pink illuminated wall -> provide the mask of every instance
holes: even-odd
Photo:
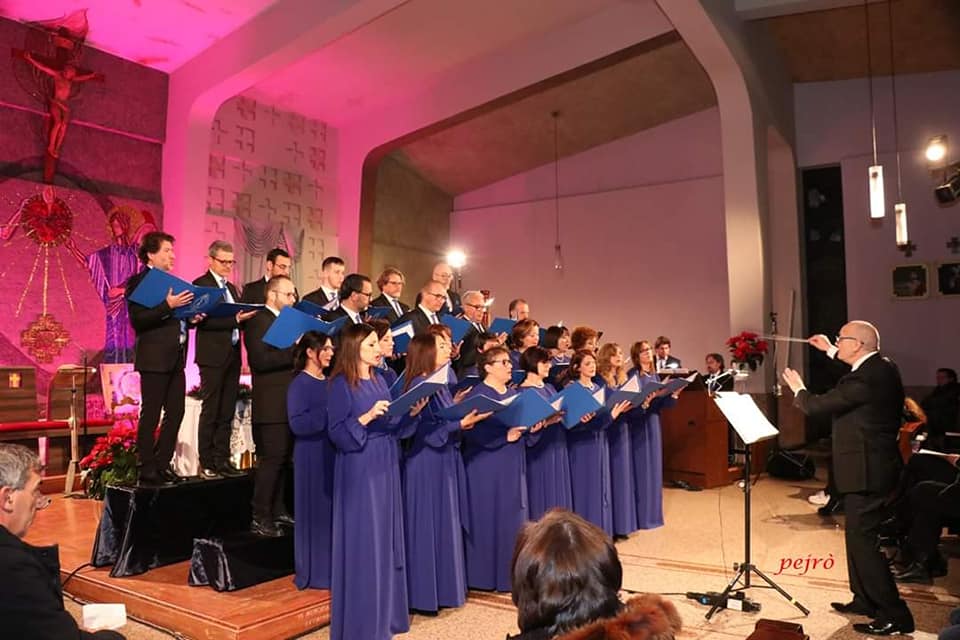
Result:
[[[801,84],[796,86],[798,161],[799,166],[842,165],[848,310],[850,317],[875,321],[881,333],[883,347],[899,364],[907,385],[930,385],[937,366],[960,367],[960,342],[956,337],[956,325],[960,312],[960,297],[945,298],[936,294],[936,284],[931,277],[929,298],[917,300],[897,300],[891,296],[891,269],[897,265],[923,263],[931,269],[941,261],[960,261],[960,254],[954,254],[945,246],[950,237],[960,236],[960,205],[944,208],[937,206],[932,191],[937,179],[929,173],[922,152],[928,137],[946,132],[954,144],[953,160],[959,159],[955,144],[960,143],[960,123],[956,116],[956,105],[960,103],[960,72],[897,76],[898,115],[904,198],[908,206],[909,232],[918,249],[909,258],[896,249],[891,207],[897,196],[890,85],[889,78],[878,79],[874,87],[877,109],[878,145],[884,167],[888,217],[880,222],[870,222],[868,210],[867,168],[872,162],[869,125],[870,119],[866,80]]]
[[[711,109],[563,160],[560,169],[563,197],[560,203],[564,267],[562,274],[554,271],[553,165],[538,168],[457,198],[451,218],[451,244],[461,246],[470,258],[463,279],[465,288],[490,288],[496,298],[494,315],[506,315],[507,304],[512,297],[525,297],[531,304],[533,317],[545,325],[562,321],[566,325],[588,324],[604,331],[604,341],[613,340],[628,349],[633,340],[667,334],[672,338],[675,353],[691,366],[701,367],[704,353],[723,350],[723,341],[730,335],[718,113]]]

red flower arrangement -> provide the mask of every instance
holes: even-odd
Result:
[[[130,485],[135,483],[138,477],[136,440],[137,430],[136,423],[130,420],[120,421],[106,434],[97,438],[91,451],[79,462],[87,495],[97,499],[102,499],[108,485]]]
[[[763,361],[764,357],[768,350],[768,345],[766,341],[759,339],[758,334],[751,332],[744,331],[728,339],[726,344],[730,352],[732,361],[746,363],[754,372]]]

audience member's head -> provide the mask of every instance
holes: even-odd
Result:
[[[936,383],[939,388],[948,384],[956,384],[958,381],[957,372],[951,368],[938,368],[936,372]]]
[[[40,491],[42,465],[37,455],[29,449],[19,444],[0,443],[0,525],[16,537],[21,538],[25,536],[34,519],[36,512],[48,506],[49,501]]]
[[[904,398],[903,415],[904,422],[916,422],[927,423],[927,415],[920,405],[912,398],[908,396]]]
[[[553,509],[536,522],[526,524],[518,534],[512,562],[512,599],[518,610],[518,625],[521,631],[543,630],[550,638],[599,619],[615,616],[622,606],[618,596],[622,581],[622,567],[612,541],[602,530],[573,513],[560,509]]]

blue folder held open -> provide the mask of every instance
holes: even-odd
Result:
[[[193,293],[194,297],[190,304],[174,309],[173,316],[179,318],[189,318],[201,313],[206,313],[220,304],[224,294],[224,290],[216,287],[198,287],[171,274],[158,268],[151,268],[128,298],[133,302],[149,308],[155,307],[163,302],[170,291],[177,294],[187,291]]]
[[[254,311],[264,308],[265,304],[234,303],[222,302],[205,314],[209,317],[214,318],[234,316],[239,312]]]
[[[488,328],[489,333],[496,335],[503,333],[509,334],[516,323],[516,321],[508,318],[495,318]]]
[[[598,411],[604,407],[604,389],[592,392],[578,382],[573,382],[564,388],[559,395],[562,400],[561,408],[564,412],[563,419],[564,426],[569,429],[579,424],[582,418],[587,415]]]
[[[375,306],[370,306],[364,311],[363,315],[367,318],[372,319],[386,319],[393,310],[391,307],[385,306],[381,307]]]
[[[555,407],[545,399],[534,388],[527,388],[515,397],[508,407],[497,416],[499,421],[510,427],[530,427],[556,414],[560,409]]]
[[[419,401],[436,393],[448,384],[449,378],[449,364],[443,366],[422,381],[401,394],[390,403],[387,414],[392,417],[399,417],[406,413]]]
[[[394,353],[399,354],[405,354],[408,350],[410,341],[414,335],[413,322],[408,320],[394,325],[390,330],[394,340]]]
[[[507,408],[517,396],[513,396],[503,401],[499,401],[488,397],[482,394],[478,394],[470,397],[461,402],[447,407],[439,412],[438,415],[449,420],[459,420],[475,410],[479,413],[493,412],[494,414],[501,412]]]
[[[472,326],[469,322],[450,314],[446,314],[441,317],[441,322],[450,328],[452,333],[451,342],[455,345],[463,341],[465,336]]]
[[[263,341],[275,347],[282,349],[292,346],[306,331],[318,331],[330,336],[335,335],[348,319],[346,315],[333,322],[325,322],[292,307],[285,307],[264,335]]]
[[[329,312],[322,306],[307,300],[301,300],[292,306],[295,309],[320,319],[323,317]]]

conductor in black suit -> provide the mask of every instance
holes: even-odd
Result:
[[[290,277],[291,259],[287,251],[280,248],[274,248],[268,252],[265,262],[265,275],[257,280],[245,284],[242,289],[240,302],[252,304],[265,304],[266,283],[273,277],[280,276]]]
[[[130,321],[135,333],[134,365],[140,376],[142,401],[137,434],[137,445],[140,469],[139,478],[141,484],[152,485],[177,482],[181,479],[173,471],[170,466],[185,408],[185,380],[184,371],[188,323],[173,316],[174,309],[187,305],[193,300],[193,294],[187,291],[174,295],[170,289],[163,302],[151,308],[145,307],[129,299],[150,269],[172,270],[174,263],[173,236],[157,231],[145,234],[138,252],[139,260],[147,267],[127,280],[125,291]],[[163,411],[163,418],[158,439],[154,441],[154,432]]]
[[[285,470],[289,467],[292,442],[287,413],[287,389],[294,375],[293,347],[279,349],[264,342],[263,337],[282,309],[295,303],[295,289],[291,280],[284,276],[274,276],[266,285],[266,308],[260,310],[245,323],[243,336],[252,375],[252,425],[258,460],[252,504],[253,516],[251,531],[261,536],[276,537],[282,535],[279,525],[293,525],[293,520],[286,508],[284,501]]]
[[[826,336],[818,335],[808,339],[811,345],[850,365],[852,370],[842,377],[833,389],[823,394],[810,394],[798,373],[789,368],[784,370],[783,378],[795,395],[795,405],[807,415],[831,415],[833,419],[832,435],[834,477],[837,489],[843,497],[846,518],[845,533],[849,585],[855,597],[848,603],[830,603],[837,611],[874,617],[873,622],[853,624],[855,631],[872,635],[889,635],[914,632],[913,617],[899,593],[888,565],[878,548],[879,525],[884,518],[884,500],[896,486],[902,465],[897,443],[905,394],[896,364],[879,354],[879,334],[872,324],[862,321],[853,321],[843,326],[833,346]]]
[[[369,306],[378,307],[387,307],[391,310],[385,318],[390,324],[394,324],[397,320],[410,310],[410,306],[401,302],[400,298],[405,282],[404,274],[400,270],[393,267],[386,267],[377,279],[377,285],[382,294],[371,301]]]
[[[225,317],[205,318],[197,324],[195,360],[200,372],[202,405],[198,430],[198,450],[201,479],[214,479],[221,476],[234,477],[244,474],[231,466],[229,444],[238,393],[241,364],[240,347],[240,329],[243,322],[255,315],[257,311],[248,311]],[[232,244],[217,239],[208,248],[209,271],[192,282],[198,286],[224,288],[224,301],[231,303],[241,299],[238,290],[228,279],[235,263]]]
[[[426,333],[428,328],[431,324],[439,324],[441,313],[447,299],[446,290],[444,284],[438,281],[429,281],[420,291],[418,297],[420,301],[417,306],[410,310],[401,318],[401,322],[410,321],[412,322],[415,335]]]

